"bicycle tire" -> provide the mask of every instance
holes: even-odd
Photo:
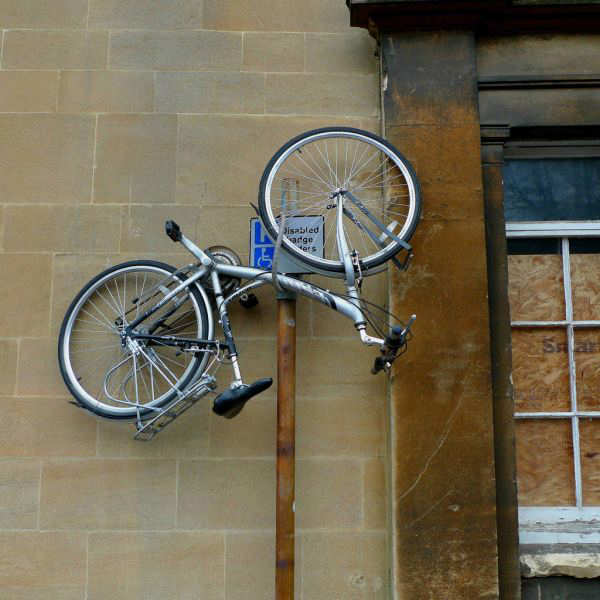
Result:
[[[182,390],[193,381],[208,359],[206,354],[180,353],[175,347],[149,342],[141,342],[143,350],[136,353],[122,346],[119,330],[143,311],[149,309],[154,300],[164,297],[169,284],[172,288],[182,276],[172,283],[164,280],[176,271],[174,267],[160,262],[147,260],[121,263],[102,272],[85,285],[68,308],[60,330],[58,349],[59,367],[65,384],[79,405],[100,416],[113,419],[129,419],[150,414],[176,397],[177,390]],[[155,324],[171,310],[164,323],[157,325],[156,334],[212,339],[212,323],[210,303],[203,289],[194,285],[176,295],[182,303],[169,302],[152,317]],[[160,281],[164,282],[162,288],[158,288],[147,299],[148,291]],[[127,404],[135,395],[135,405]],[[122,367],[112,370],[123,360]]]
[[[344,264],[339,258],[335,237],[335,210],[331,210],[331,195],[337,189],[345,189],[358,195],[371,214],[394,235],[389,237],[382,228],[349,201],[345,199],[344,204],[360,224],[345,218],[345,233],[351,250],[356,250],[363,276],[374,273],[376,268],[399,252],[404,247],[396,240],[409,241],[419,221],[421,210],[421,196],[418,182],[412,166],[400,152],[384,139],[367,131],[346,127],[328,127],[309,131],[292,138],[277,151],[266,166],[260,181],[258,201],[260,218],[273,239],[277,239],[284,194],[293,199],[286,201],[286,218],[304,215],[324,219],[324,257],[315,256],[298,245],[297,238],[290,239],[284,232],[282,246],[296,260],[319,272],[336,275],[344,273]]]

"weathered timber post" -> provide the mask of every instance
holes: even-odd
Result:
[[[294,600],[294,554],[295,532],[294,504],[295,482],[295,387],[296,365],[296,300],[294,294],[278,293],[278,342],[277,397],[277,462],[276,535],[276,600]]]

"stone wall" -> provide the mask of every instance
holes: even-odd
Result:
[[[337,123],[379,131],[379,95],[374,43],[364,31],[351,31],[344,1],[218,0],[5,0],[0,3],[0,269],[3,285],[0,322],[0,528],[0,595],[14,599],[113,600],[190,598],[248,600],[274,597],[275,416],[274,392],[254,399],[239,417],[228,422],[212,414],[207,403],[196,407],[150,444],[132,441],[132,426],[100,421],[70,405],[56,365],[56,336],[69,301],[91,276],[111,264],[134,257],[159,258],[175,264],[187,260],[163,234],[164,219],[173,218],[202,245],[228,244],[247,258],[249,205],[256,197],[259,177],[269,157],[289,137],[311,128]],[[360,347],[351,324],[317,306],[299,300],[296,598],[387,598],[385,479],[385,381],[369,374],[373,351]],[[264,291],[254,312],[235,311],[232,320],[240,342],[242,371],[248,380],[275,374],[275,305],[271,289]],[[365,284],[375,300],[384,297],[384,279]]]

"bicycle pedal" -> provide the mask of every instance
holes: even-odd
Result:
[[[260,379],[249,385],[245,385],[235,388],[230,388],[217,396],[213,403],[213,412],[220,416],[230,419],[236,416],[243,408],[246,402],[254,396],[269,388],[274,380],[271,378]]]
[[[246,309],[250,309],[258,305],[259,301],[255,294],[251,293],[245,293],[247,294],[242,294],[239,300],[240,305]]]

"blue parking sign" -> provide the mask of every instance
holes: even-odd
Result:
[[[275,248],[275,244],[263,226],[262,222],[257,218],[252,218],[250,225],[250,250],[249,257],[250,266],[267,270],[273,268],[273,263]],[[304,220],[310,220],[311,226],[317,230],[315,243],[317,244],[317,250],[315,254],[323,256],[323,218],[317,218],[317,223],[315,226],[315,217],[292,217],[288,220],[292,225],[296,224],[301,225]],[[298,264],[292,260],[286,252],[282,250],[278,262],[278,270],[285,273],[298,274],[311,272],[308,268]],[[286,232],[288,228],[286,225]]]
[[[268,234],[264,229],[260,220],[254,217],[251,224],[252,228],[251,243],[251,266],[259,268],[268,269],[272,268],[274,253],[274,244]]]

